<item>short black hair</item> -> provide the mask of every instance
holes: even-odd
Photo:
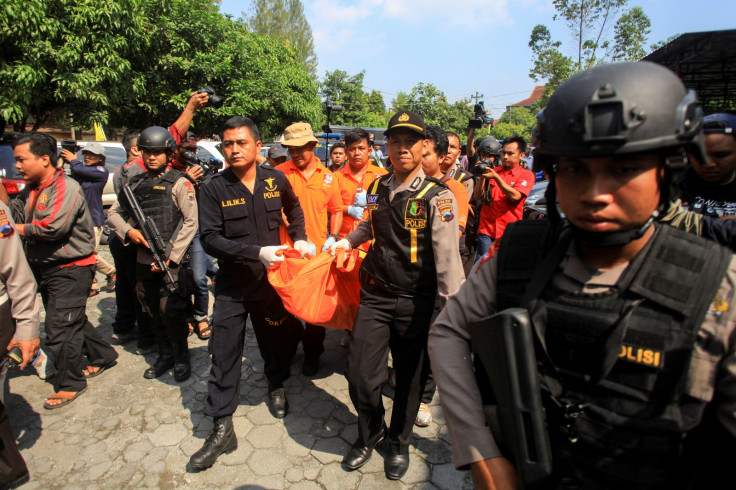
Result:
[[[345,146],[352,144],[357,143],[365,139],[370,147],[372,140],[369,133],[365,130],[361,128],[356,127],[345,132],[344,135]]]
[[[450,136],[457,138],[459,143],[461,143],[461,140],[458,134],[453,131],[448,131],[450,130],[446,131],[445,132],[445,133],[448,138],[448,141]]]
[[[518,147],[520,153],[526,153],[527,147],[527,143],[525,139],[521,136],[517,135],[513,135],[508,137],[503,140],[502,148],[511,143],[517,143]]]
[[[346,145],[342,141],[334,144],[330,149],[330,154],[331,156],[334,151],[334,150],[338,148],[342,148],[344,150],[346,149]]]
[[[222,141],[224,138],[224,133],[226,130],[235,129],[242,127],[246,127],[256,142],[261,141],[261,136],[257,126],[250,118],[241,116],[233,116],[224,123],[220,131],[220,137]]]
[[[122,144],[126,152],[126,156],[130,156],[130,151],[133,146],[137,146],[138,137],[142,134],[140,129],[129,129],[124,132],[122,139]]]
[[[430,141],[433,145],[435,153],[439,155],[445,155],[448,153],[449,145],[449,140],[445,132],[439,126],[429,125],[425,129],[424,134],[426,139]]]
[[[42,157],[43,155],[47,155],[52,165],[56,165],[57,155],[57,142],[55,138],[49,134],[32,131],[22,133],[14,138],[13,145],[14,148],[19,145],[29,143],[29,150],[37,157]]]

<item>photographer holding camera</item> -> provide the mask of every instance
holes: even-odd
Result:
[[[486,254],[494,242],[500,239],[507,225],[522,218],[524,202],[535,182],[534,174],[520,166],[521,154],[525,152],[527,145],[523,137],[515,135],[505,139],[500,152],[500,165],[498,161],[499,142],[491,136],[482,139],[477,150],[480,161],[472,171],[481,178],[474,190],[474,199],[482,199],[478,229],[478,243],[476,253],[476,262]]]

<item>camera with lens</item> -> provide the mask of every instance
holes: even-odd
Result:
[[[61,140],[60,145],[62,149],[70,151],[76,155],[82,148],[80,145],[78,145],[76,140]],[[62,157],[60,152],[58,156],[62,161],[61,165],[57,165],[57,168],[63,168],[65,175],[70,176],[72,175],[70,161]]]
[[[223,167],[223,162],[215,158],[203,159],[199,158],[192,152],[184,150],[185,151],[181,151],[180,155],[184,160],[187,166],[191,167],[198,166],[202,168],[203,172],[202,176],[198,180],[198,182],[202,182],[211,174],[219,172]]]
[[[61,148],[65,150],[67,150],[75,154],[79,152],[82,148],[80,145],[78,145],[76,140],[62,140],[60,143]]]
[[[210,86],[207,86],[198,90],[197,89],[197,93],[206,93],[209,95],[207,105],[215,108],[219,108],[224,104],[224,100],[215,94],[214,88]]]
[[[486,125],[493,125],[493,118],[489,115],[487,110],[484,106],[484,101],[480,101],[474,105],[474,113],[473,117],[469,119],[469,128],[479,129]]]
[[[490,159],[483,159],[475,165],[472,169],[472,173],[477,176],[479,176],[485,173],[490,169],[496,168],[502,164],[499,162],[495,162]]]

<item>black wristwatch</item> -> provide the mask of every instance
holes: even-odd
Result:
[[[339,239],[339,235],[335,234],[330,234],[329,236],[335,239],[335,241],[338,241]]]

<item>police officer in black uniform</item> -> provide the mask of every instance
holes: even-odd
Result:
[[[395,173],[379,177],[367,189],[367,206],[371,214],[357,229],[331,247],[331,252],[338,248],[351,249],[372,238],[373,242],[361,267],[361,298],[350,347],[347,375],[351,400],[358,414],[358,438],[343,460],[343,466],[351,472],[368,463],[376,444],[386,438],[388,455],[384,463],[386,478],[397,480],[405,474],[409,465],[408,450],[429,367],[426,354],[427,336],[437,294],[444,300],[457,291],[464,278],[458,247],[457,206],[452,193],[441,180],[425,176],[421,163],[428,144],[425,134],[425,125],[420,115],[403,110],[392,117],[385,133],[388,137],[388,150]],[[385,375],[389,348],[393,355],[393,364],[396,371],[396,389],[390,427],[385,427],[381,388]]]
[[[144,372],[144,377],[148,379],[158,378],[173,367],[175,381],[184,381],[192,374],[187,340],[188,332],[186,321],[189,281],[185,276],[186,268],[180,269],[197,228],[197,205],[194,188],[181,171],[167,167],[176,149],[174,138],[164,127],[154,126],[144,130],[139,137],[138,146],[142,153],[147,172],[138,174],[130,179],[129,185],[146,217],[152,219],[167,246],[167,264],[177,284],[176,293],[168,294],[165,287],[165,275],[154,263],[146,241],[140,229],[141,224],[135,221],[130,204],[122,192],[118,196],[118,201],[109,209],[108,218],[117,235],[125,242],[138,244],[136,293],[145,311],[151,318],[151,328],[156,336],[159,352],[156,363]]]
[[[268,381],[268,405],[273,417],[283,418],[289,410],[282,383],[290,376],[290,363],[298,345],[301,329],[301,323],[285,310],[280,298],[267,280],[266,269],[285,259],[277,253],[287,247],[280,244],[279,227],[283,225],[282,210],[288,221],[288,232],[294,241],[294,248],[305,254],[308,249],[302,208],[283,172],[256,163],[261,146],[260,134],[256,125],[248,118],[235,116],[226,121],[221,133],[223,152],[230,167],[203,183],[200,193],[200,234],[205,251],[220,261],[216,277],[213,331],[209,346],[212,360],[205,414],[214,417],[214,428],[203,447],[190,458],[190,470],[201,470],[212,466],[220,454],[237,449],[237,442],[232,423],[232,416],[238,405],[241,367],[246,321],[250,313]]]

